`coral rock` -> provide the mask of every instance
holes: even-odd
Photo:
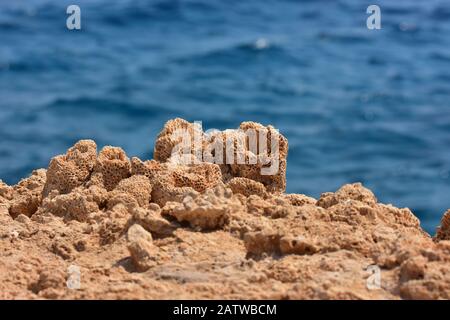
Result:
[[[89,178],[96,161],[97,151],[97,147],[94,141],[90,140],[81,140],[68,150],[66,154],[54,157],[51,161],[47,171],[47,177],[45,186],[43,192],[44,197],[48,195],[52,190],[56,190],[61,194],[69,193],[73,189],[83,184]]]
[[[135,224],[129,228],[127,236],[128,240],[128,249],[130,253],[132,261],[138,271],[145,271],[155,265],[156,265],[156,259],[158,255],[158,248],[152,244],[152,238],[151,234],[144,229],[139,225]]]
[[[177,166],[170,163],[160,163],[155,160],[143,162],[137,158],[132,158],[132,174],[144,175],[149,178],[152,186],[152,201],[163,207],[167,201],[181,201],[187,194],[195,192],[203,192],[208,189],[220,184],[222,178],[220,169],[217,165],[207,163]]]
[[[271,126],[264,127],[263,125],[253,122],[242,122],[238,130],[227,130],[206,135],[202,132],[201,127],[181,119],[175,119],[166,123],[155,144],[154,156],[156,160],[163,162],[171,162],[179,165],[186,164],[186,160],[196,163],[200,161],[217,163],[220,167],[225,179],[229,177],[241,177],[251,179],[262,183],[269,192],[283,192],[286,187],[286,161],[288,150],[288,144],[287,139]],[[233,148],[227,151],[227,146]]]
[[[136,208],[133,213],[134,220],[154,235],[162,237],[172,235],[176,227],[174,223],[170,222],[164,218],[161,214],[161,210],[157,204],[151,204],[148,209]]]
[[[326,208],[330,207],[346,200],[357,200],[365,203],[369,205],[374,204],[378,201],[377,200],[373,193],[369,190],[367,188],[363,187],[361,183],[346,184],[334,193],[323,193],[317,203],[317,205]]]
[[[295,206],[302,206],[308,204],[314,204],[318,201],[317,200],[311,197],[305,196],[307,195],[297,194],[286,194],[282,196],[292,205]]]
[[[243,194],[244,196],[257,195],[263,198],[267,196],[266,189],[262,183],[246,178],[238,177],[232,179],[227,183],[227,187],[228,187],[235,193]]]
[[[441,220],[441,224],[437,231],[435,238],[435,240],[439,241],[442,240],[450,240],[450,210],[447,210],[445,214],[443,216]]]
[[[19,182],[20,183],[13,188],[12,200],[10,202],[10,207],[9,211],[12,217],[14,218],[21,214],[25,215],[29,217],[33,215],[37,210],[42,198],[42,193],[46,179],[46,171],[42,169],[34,171],[30,177]]]
[[[284,194],[287,142],[280,137],[280,171],[271,175],[262,175],[263,162],[272,159],[273,153],[252,150],[252,138],[237,130],[225,130],[212,135],[181,119],[168,122],[158,138],[155,149],[155,159],[145,162],[133,157],[130,162],[121,148],[105,147],[97,158],[95,142],[86,140],[79,142],[66,153],[53,159],[47,171],[39,170],[13,187],[0,182],[0,291],[6,299],[228,299],[450,299],[450,212],[445,213],[434,239],[423,230],[418,219],[409,209],[378,203],[372,192],[358,183],[343,186],[334,193],[325,193],[317,200],[301,194]],[[215,164],[200,158],[193,141],[187,141],[188,157],[173,149],[183,140],[171,134],[179,129],[185,129],[196,135],[204,152],[220,156],[226,134],[235,139],[232,144],[243,144],[244,164]],[[67,290],[69,264],[82,266],[82,290]],[[241,130],[259,129],[271,136],[277,133],[275,129],[250,122],[245,122],[240,125]],[[367,287],[375,269],[368,267],[378,267],[381,274],[381,286],[374,291]],[[262,161],[250,164],[255,159]]]
[[[106,217],[100,223],[99,229],[100,241],[101,244],[108,244],[112,243],[117,240],[120,236],[124,234],[131,221],[132,217],[132,210],[125,203],[119,202],[111,208],[106,211]]]
[[[91,184],[95,184],[103,186],[108,191],[113,190],[121,180],[130,177],[131,173],[131,165],[129,160],[125,153],[121,148],[117,147],[106,146],[99,153],[91,178]]]
[[[155,160],[163,162],[167,161],[174,155],[180,155],[184,150],[180,149],[176,150],[177,146],[187,147],[191,154],[195,155],[198,150],[195,150],[195,139],[198,138],[200,142],[200,147],[203,140],[203,133],[200,127],[183,119],[178,118],[170,120],[165,124],[163,129],[159,134],[156,140],[154,150],[154,156]],[[187,139],[189,140],[182,140]]]
[[[1,180],[0,181],[0,203],[3,201],[7,200],[11,200],[13,197],[13,188],[10,186],[9,186]]]
[[[85,193],[83,189],[78,188],[67,194],[60,195],[53,191],[48,197],[44,199],[42,206],[41,211],[53,213],[51,214],[62,217],[66,220],[70,220],[73,219],[79,221],[86,221],[99,211],[99,205],[95,202],[93,197]]]
[[[123,180],[119,182],[119,183],[111,193],[110,196],[112,198],[116,195],[121,193],[125,193],[129,195],[135,199],[139,206],[143,207],[147,207],[150,202],[151,198],[152,187],[149,180],[146,176],[140,175],[135,175],[131,177]]]
[[[246,164],[235,163],[230,165],[232,176],[248,178],[263,183],[268,192],[284,192],[286,188],[286,172],[288,148],[288,143],[286,138],[277,131],[274,127],[270,126],[265,127],[258,123],[252,122],[243,122],[240,126],[237,135],[237,139],[245,139],[244,157]],[[261,147],[263,141],[260,140],[260,136],[266,137],[267,145],[264,153],[260,147],[256,154],[249,147],[248,137],[245,133],[249,130],[253,130],[258,133],[258,146]],[[256,164],[252,164],[251,159],[256,160]]]
[[[204,194],[199,194],[189,195],[184,198],[182,203],[176,202],[168,202],[163,208],[162,214],[174,217],[181,222],[189,222],[191,227],[203,229],[215,229],[220,228],[229,222],[230,213],[231,211],[240,209],[240,203],[237,199],[233,198],[230,190],[222,187],[216,187],[215,189],[206,191]]]

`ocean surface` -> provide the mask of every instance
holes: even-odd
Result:
[[[444,211],[450,207],[450,1],[376,0],[381,9],[381,30],[367,30],[367,7],[373,2],[362,0],[305,1],[285,0],[187,0],[183,1],[79,0],[72,1],[0,0],[0,178],[11,185],[29,174],[34,168],[47,167],[50,157],[63,152],[81,138],[95,139],[100,146],[111,145],[123,147],[129,155],[148,159],[152,157],[153,141],[166,120],[175,117],[203,121],[203,128],[235,128],[241,121],[251,120],[274,125],[289,139],[288,191],[319,197],[321,192],[335,190],[345,183],[360,181],[375,192],[380,201],[411,209],[421,219],[423,228],[433,234]],[[71,3],[81,7],[81,31],[69,31],[66,27],[66,8]]]

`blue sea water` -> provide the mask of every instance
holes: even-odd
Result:
[[[360,181],[375,192],[380,201],[411,209],[421,220],[424,228],[433,234],[444,211],[450,207],[450,1],[376,0],[381,9],[382,30],[368,30],[366,8],[373,2],[364,0],[314,0],[306,1],[284,0],[133,0],[76,0],[72,1],[26,0],[5,1],[0,0],[0,178],[11,184],[28,175],[33,168],[46,167],[52,156],[62,153],[81,138],[95,139],[99,145],[122,146],[130,156],[151,159],[154,139],[166,120],[176,117],[203,121],[204,128],[233,128],[246,119],[274,125],[289,139],[288,191],[319,197],[321,192],[334,191],[343,184]],[[69,4],[78,4],[81,9],[82,31],[69,31],[66,27],[66,9]]]

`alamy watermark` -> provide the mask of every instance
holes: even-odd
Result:
[[[77,290],[81,288],[81,274],[80,267],[75,265],[70,265],[67,270],[68,276],[66,283],[66,285],[68,289]]]
[[[79,6],[72,4],[67,7],[66,12],[69,16],[66,21],[66,25],[69,30],[81,30],[81,10]],[[366,13],[371,15],[366,19],[366,25],[369,30],[377,29],[377,30],[381,29],[381,8],[377,5],[369,5],[366,10]],[[268,45],[266,39],[259,39],[256,43],[257,48],[262,48]]]
[[[369,265],[366,269],[367,272],[371,274],[369,276],[366,280],[366,286],[368,290],[376,290],[381,289],[381,270],[379,266],[375,265]]]
[[[72,30],[80,30],[81,28],[81,10],[79,6],[77,5],[69,5],[67,8],[66,12],[69,16],[66,21],[66,23],[67,29]]]
[[[381,29],[381,10],[379,6],[377,5],[371,5],[367,7],[366,13],[371,15],[367,18],[366,23],[368,29],[371,30],[377,29],[377,30]]]

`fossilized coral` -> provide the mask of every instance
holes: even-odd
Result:
[[[447,211],[442,218],[440,227],[438,228],[435,239],[439,241],[440,240],[450,240],[450,210],[447,210]]]
[[[39,170],[35,170],[30,177],[21,181],[15,186],[9,190],[6,188],[5,196],[10,199],[9,206],[9,211],[12,217],[16,217],[22,214],[29,217],[33,215],[37,210],[42,198],[42,193],[46,179],[46,170],[41,169]]]
[[[95,164],[97,156],[97,147],[94,141],[90,140],[82,140],[69,149],[66,154],[54,157],[51,161],[48,168],[46,176],[46,183],[43,192],[44,197],[48,195],[52,190],[56,190],[62,194],[67,193],[86,182],[90,175]]]
[[[110,199],[113,198],[122,193],[124,193],[134,198],[140,207],[146,207],[149,205],[151,198],[152,186],[149,180],[146,176],[140,175],[135,175],[131,177],[121,180],[110,194]]]
[[[185,165],[175,165],[171,163],[160,163],[154,160],[143,162],[137,158],[132,158],[132,174],[139,174],[148,177],[153,187],[152,195],[153,201],[162,206],[168,201],[175,200],[182,200],[186,194],[194,192],[202,192],[221,183],[221,174],[220,169],[217,165],[208,163]]]
[[[203,194],[189,194],[185,196],[182,202],[168,202],[163,208],[162,214],[174,217],[181,222],[187,222],[193,227],[205,230],[212,229],[216,229],[222,227],[229,222],[231,212],[240,210],[241,202],[234,198],[230,190],[221,187],[217,187],[214,189],[208,190]]]
[[[155,160],[129,159],[121,148],[106,147],[97,155],[97,146],[92,140],[79,141],[64,154],[51,160],[48,170],[39,170],[13,187],[0,182],[0,292],[6,292],[5,298],[236,298],[292,299],[303,298],[328,299],[450,299],[450,261],[449,212],[445,214],[435,237],[431,237],[421,229],[419,221],[409,209],[379,203],[374,194],[359,183],[345,185],[335,192],[324,193],[318,200],[302,194],[284,194],[287,151],[287,141],[280,135],[280,171],[272,175],[262,175],[260,170],[272,155],[251,152],[249,137],[242,133],[248,129],[259,129],[271,136],[277,130],[251,122],[241,123],[242,131],[232,130],[218,132],[213,138],[185,120],[176,119],[166,124],[155,145]],[[244,159],[261,158],[261,162],[254,164],[217,164],[206,162],[180,163],[180,154],[171,150],[181,141],[171,133],[183,128],[200,138],[202,149],[215,139],[222,148],[226,132],[237,142],[241,138],[244,142]],[[78,265],[82,274],[83,290],[68,290],[65,283],[68,267]],[[379,290],[369,290],[367,286],[367,267],[375,264],[383,275]],[[190,156],[199,160],[196,145],[188,144]]]
[[[212,162],[219,165],[223,174],[224,182],[230,177],[244,177],[262,183],[269,192],[283,192],[286,187],[286,171],[288,147],[287,139],[271,126],[264,127],[263,125],[253,122],[243,122],[238,129],[205,134],[199,125],[180,119],[175,119],[166,123],[155,144],[154,155],[156,160],[163,162],[170,162],[181,165],[186,160],[197,162]]]
[[[129,177],[131,173],[131,165],[129,160],[125,153],[121,148],[108,146],[103,148],[99,154],[92,173],[91,182],[93,184],[99,184],[109,191],[113,190],[121,180]]]

